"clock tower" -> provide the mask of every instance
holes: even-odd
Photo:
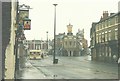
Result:
[[[72,30],[73,25],[70,24],[70,22],[68,26],[67,24],[67,28],[68,32],[67,35],[73,35]]]

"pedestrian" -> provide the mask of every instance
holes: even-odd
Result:
[[[45,58],[43,56],[43,54],[42,52],[41,58]]]

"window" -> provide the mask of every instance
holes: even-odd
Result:
[[[99,35],[99,43],[101,43],[101,32]]]
[[[106,42],[108,38],[107,31],[105,33],[105,40]]]
[[[98,43],[98,33],[96,36],[96,43]]]
[[[99,25],[100,31],[101,29],[101,22]]]
[[[115,25],[115,16],[112,21],[113,22],[112,25]]]
[[[104,36],[104,32],[102,32],[102,41],[100,42],[104,42],[105,38]]]
[[[105,27],[106,29],[108,25],[108,21],[106,19],[105,23]]]
[[[99,30],[98,25],[97,23],[96,27],[96,31],[98,31]]]
[[[108,35],[108,39],[110,42],[111,38],[111,31],[109,31]]]
[[[113,19],[112,17],[110,20],[110,25],[114,24],[113,23],[112,21]]]
[[[39,49],[39,45],[36,44],[36,49]]]

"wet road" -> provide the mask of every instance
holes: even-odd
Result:
[[[118,79],[118,68],[117,64],[109,64],[98,62],[94,62],[89,59],[91,58],[87,56],[75,57],[55,57],[60,60],[58,60],[58,64],[53,64],[52,59],[53,59],[52,56],[50,56],[46,58],[41,60],[29,60],[30,64],[31,62],[32,67],[33,67],[37,70],[35,74],[37,75],[37,74],[41,76],[40,79]],[[34,77],[38,78],[40,77],[34,76]],[[24,75],[23,80],[25,77]],[[29,76],[28,74],[27,78]],[[27,72],[26,73],[27,75]]]

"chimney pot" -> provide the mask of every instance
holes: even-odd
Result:
[[[114,14],[116,13],[110,13],[110,16]]]
[[[103,19],[104,19],[108,17],[108,11],[103,11]]]

